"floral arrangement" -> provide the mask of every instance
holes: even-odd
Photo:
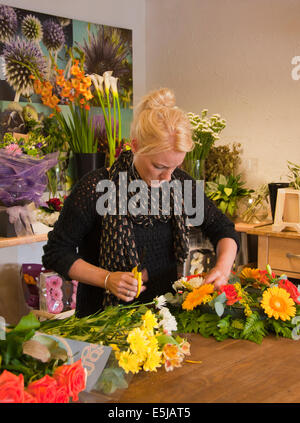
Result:
[[[239,273],[232,273],[228,284],[216,291],[213,284],[203,284],[203,275],[194,275],[189,278],[183,278],[174,284],[175,294],[169,293],[165,294],[170,309],[176,318],[179,331],[184,333],[195,332],[207,337],[214,336],[216,340],[221,341],[229,337],[237,339],[243,339],[261,343],[264,337],[270,334],[295,339],[299,339],[297,322],[300,318],[300,286],[296,287],[284,274],[277,278],[268,265],[266,270],[245,268]]]
[[[54,86],[50,81],[35,73],[30,77],[34,80],[33,85],[36,94],[40,95],[43,104],[51,108],[58,121],[63,132],[66,133],[69,140],[71,150],[76,153],[97,153],[98,143],[95,133],[96,128],[90,115],[89,111],[92,105],[100,106],[104,117],[106,133],[109,148],[110,166],[115,159],[116,142],[121,141],[121,116],[117,82],[118,78],[114,78],[111,71],[104,72],[103,76],[95,74],[87,75],[84,72],[84,58],[76,59],[73,55],[72,51],[69,52],[72,58],[70,69],[59,69],[54,64],[54,69],[56,76]],[[66,104],[69,108],[70,116],[66,117],[62,112],[59,104]],[[118,111],[118,122],[117,119],[117,109]],[[117,134],[117,125],[118,127],[118,137]]]
[[[86,383],[86,372],[82,365],[81,360],[76,361],[72,364],[65,364],[68,358],[66,351],[58,346],[56,340],[49,343],[49,339],[35,333],[40,324],[33,314],[31,313],[21,319],[17,326],[12,329],[8,329],[4,339],[0,339],[0,403],[69,403],[70,399],[74,401],[78,401],[78,394],[85,389]]]
[[[56,198],[51,198],[45,202],[46,203],[42,205],[37,209],[35,214],[38,221],[48,226],[53,227],[58,218],[64,202],[67,196],[65,196],[60,198],[54,197]]]
[[[215,141],[219,139],[219,135],[226,125],[226,121],[217,114],[212,115],[211,118],[206,117],[209,110],[205,109],[201,111],[201,116],[191,112],[187,114],[191,124],[192,130],[192,135],[195,145],[194,149],[186,154],[184,165],[185,169],[194,177],[197,179],[204,179],[204,170],[203,163]],[[197,166],[197,160],[199,160],[202,167],[199,171],[200,175],[196,175],[197,169],[194,167]]]
[[[57,164],[58,153],[51,153],[41,157],[34,157],[33,155],[25,154],[15,145],[10,144],[10,148],[4,148],[0,149],[0,201],[6,206],[24,205],[34,201],[36,205],[40,204],[41,197],[47,185],[47,178],[45,174],[48,170]]]
[[[124,374],[135,374],[141,371],[154,371],[163,366],[167,372],[181,366],[186,355],[190,355],[190,346],[188,342],[179,336],[172,336],[172,332],[177,330],[177,322],[165,305],[165,300],[162,296],[157,298],[153,302],[146,304],[139,304],[110,306],[100,313],[80,319],[74,316],[54,321],[50,320],[42,322],[40,328],[42,332],[87,342],[111,346],[114,352],[114,356],[109,368],[105,369],[97,387],[106,393],[112,393],[119,387],[124,387]]]

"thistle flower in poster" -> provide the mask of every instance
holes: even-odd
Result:
[[[36,43],[40,42],[43,36],[43,32],[42,25],[39,19],[32,15],[27,15],[23,20],[21,24],[21,29],[22,33],[27,40],[36,42]]]
[[[18,24],[17,20],[17,16],[13,8],[9,6],[4,5],[0,5],[0,41],[4,43],[9,42],[11,39],[16,33]]]
[[[52,19],[49,19],[44,22],[43,27],[43,42],[47,49],[52,52],[58,52],[63,46],[65,42],[65,37],[64,32],[62,27],[59,23]]]
[[[16,39],[5,45],[3,50],[4,66],[4,71],[5,77],[9,85],[15,90],[16,94],[14,99],[15,103],[19,101],[21,95],[28,97],[34,92],[33,87],[33,80],[31,79],[32,71],[42,76],[45,76],[47,69],[47,64],[45,58],[44,58],[40,49],[34,42],[27,41],[18,37]]]

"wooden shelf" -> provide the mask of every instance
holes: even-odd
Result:
[[[15,246],[34,243],[36,242],[40,242],[47,241],[48,237],[48,236],[47,232],[43,234],[38,234],[25,236],[15,237],[6,238],[4,237],[0,237],[0,248],[10,247]]]
[[[236,222],[235,225],[235,230],[239,232],[247,232],[248,234],[248,231],[253,229],[268,225],[270,225],[273,223],[270,221],[263,221],[265,222],[255,223],[251,224],[251,223],[240,222]]]
[[[246,230],[247,234],[251,234],[254,235],[272,237],[285,238],[300,239],[300,235],[298,232],[289,230],[284,230],[280,232],[274,231],[272,229],[272,224],[270,225],[253,228]]]

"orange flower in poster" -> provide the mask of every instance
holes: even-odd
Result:
[[[40,95],[42,92],[42,84],[40,80],[39,79],[35,79],[33,85],[34,89],[36,94]]]

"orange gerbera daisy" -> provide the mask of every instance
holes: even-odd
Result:
[[[248,280],[256,280],[260,279],[260,273],[259,269],[256,269],[247,267],[243,269],[240,275],[241,280],[245,281]]]
[[[197,306],[203,303],[203,304],[206,303],[212,299],[212,296],[210,295],[214,290],[214,285],[212,284],[204,284],[197,288],[195,289],[187,295],[182,305],[182,308],[188,310],[192,310]]]

